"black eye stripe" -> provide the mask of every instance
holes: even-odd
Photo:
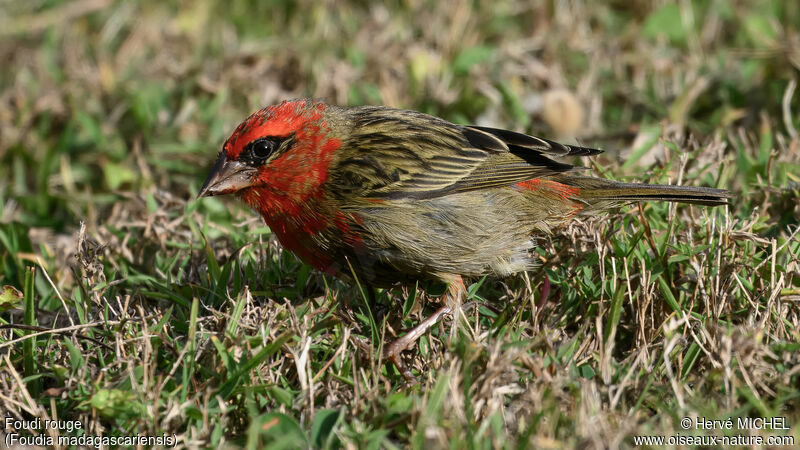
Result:
[[[264,164],[281,145],[285,141],[291,138],[291,136],[286,138],[266,137],[259,138],[252,141],[245,146],[239,157],[240,161],[250,166],[259,166]]]

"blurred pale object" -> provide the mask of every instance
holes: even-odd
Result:
[[[566,89],[554,89],[546,92],[543,97],[542,112],[542,116],[544,120],[554,132],[557,138],[573,138],[583,124],[585,115],[584,107],[573,93]]]

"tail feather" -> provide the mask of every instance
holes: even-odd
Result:
[[[626,183],[599,178],[569,176],[559,180],[560,182],[580,189],[579,198],[589,203],[604,202],[662,201],[690,203],[713,206],[729,204],[730,194],[727,190],[703,187]]]

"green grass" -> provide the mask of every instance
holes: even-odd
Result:
[[[78,420],[83,430],[56,432],[65,436],[174,436],[183,447],[316,447],[585,448],[632,447],[639,435],[750,435],[749,430],[682,430],[682,418],[786,417],[789,430],[754,430],[752,434],[800,439],[800,144],[800,94],[788,95],[800,67],[800,3],[776,1],[735,2],[727,0],[606,6],[595,2],[469,2],[392,2],[380,7],[367,2],[188,2],[77,0],[3,3],[0,11],[0,255],[0,299],[0,418]],[[358,344],[389,339],[436,309],[439,286],[407,286],[379,292],[379,323],[358,288],[318,273],[281,248],[260,219],[231,198],[194,199],[222,143],[238,122],[262,105],[308,95],[343,104],[379,103],[425,111],[452,120],[556,136],[548,121],[548,92],[569,89],[581,105],[582,126],[560,137],[608,150],[587,164],[599,175],[620,179],[729,188],[736,196],[728,209],[664,204],[632,205],[599,217],[584,217],[539,240],[540,269],[503,280],[469,280],[471,299],[486,304],[432,329],[406,357],[421,383],[408,389],[396,369]],[[553,285],[546,303],[539,298],[545,276]]]

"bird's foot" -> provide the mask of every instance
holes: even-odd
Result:
[[[383,353],[383,357],[391,361],[395,365],[409,385],[417,384],[417,380],[411,371],[402,360],[401,355],[402,351],[406,349],[416,342],[419,338],[446,315],[452,312],[451,306],[443,306],[435,312],[401,337],[396,339],[384,348]]]

